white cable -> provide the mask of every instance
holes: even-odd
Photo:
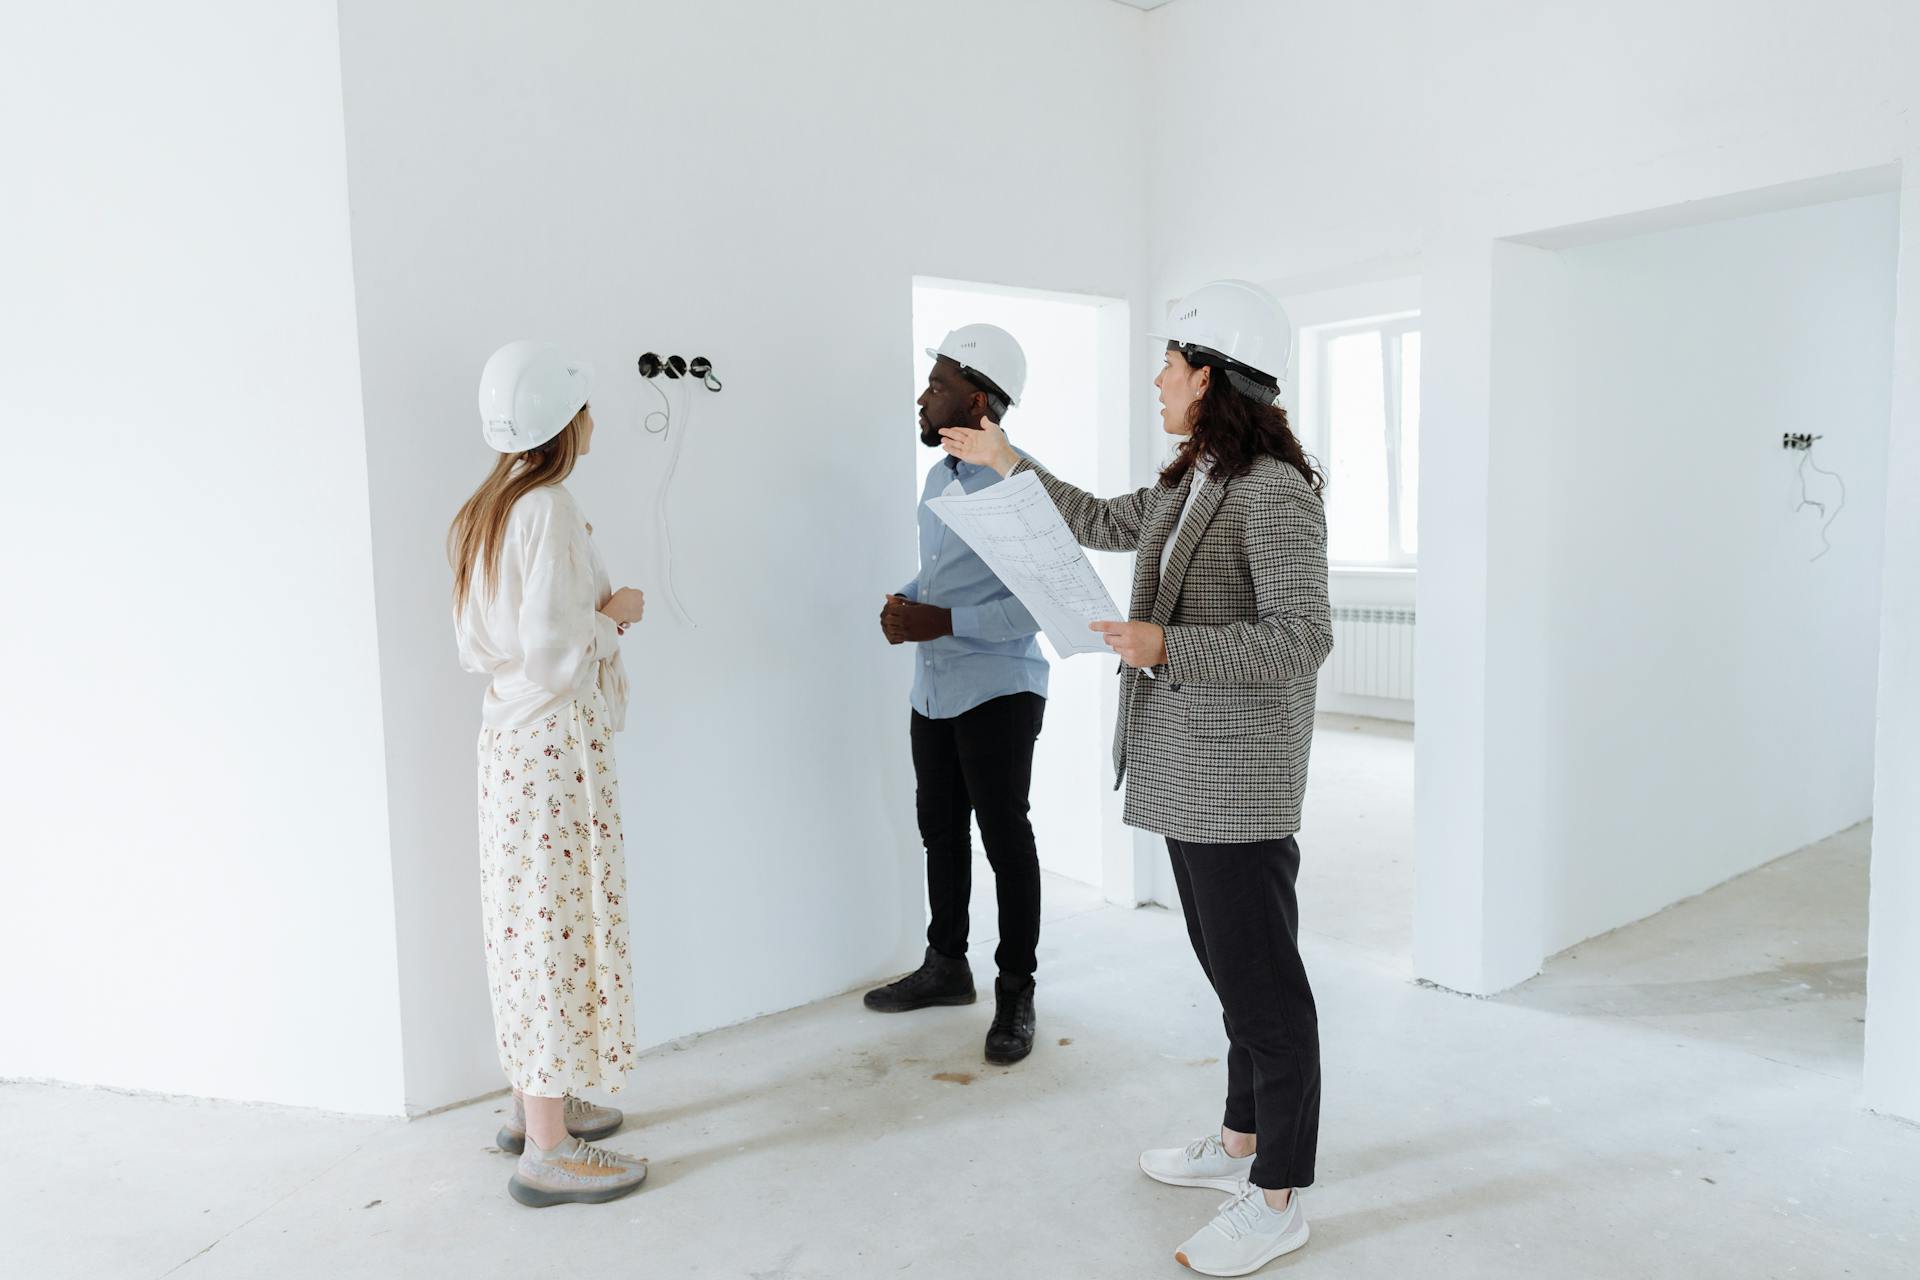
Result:
[[[1824,505],[1815,503],[1826,517],[1821,527],[1821,534],[1823,545],[1822,551],[1811,559],[1816,562],[1831,551],[1832,545],[1828,537],[1828,530],[1844,509],[1847,499],[1847,491],[1844,481],[1837,473],[1827,470],[1812,462],[1812,449],[1810,446],[1803,458],[1803,464],[1810,465],[1815,472],[1833,478],[1840,487],[1840,500],[1831,513],[1826,515]],[[1803,471],[1803,496],[1804,494],[1804,469]]]
[[[690,627],[697,627],[678,595],[673,576],[673,556],[668,505],[669,492],[677,467],[681,446],[690,429],[692,397],[690,392],[684,408],[679,433],[669,433],[671,442],[669,460],[656,496],[656,519],[663,552],[662,563],[668,601],[679,621]],[[663,400],[667,394],[662,389]]]
[[[664,389],[654,379],[647,379],[649,385],[662,397],[664,409],[646,413],[643,419],[643,427],[649,434],[665,435],[671,428],[671,403]],[[655,418],[659,418],[662,422],[657,428],[652,424]]]
[[[1810,459],[1810,448],[1802,452],[1802,458],[1797,470],[1800,483],[1802,497],[1795,509],[1796,513],[1810,506],[1817,508],[1824,518],[1826,511],[1825,505],[1811,498],[1808,491],[1806,475],[1807,466]]]

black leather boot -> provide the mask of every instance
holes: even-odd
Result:
[[[892,983],[865,993],[864,1004],[871,1010],[883,1012],[904,1012],[932,1006],[973,1004],[977,998],[970,966],[964,958],[949,958],[928,947],[922,964],[919,969]]]
[[[1016,985],[1003,976],[996,979],[995,987],[996,1009],[994,1018],[985,1042],[985,1057],[988,1062],[998,1065],[1010,1065],[1027,1057],[1031,1052],[1036,1029],[1034,1002],[1035,982],[1029,978]]]

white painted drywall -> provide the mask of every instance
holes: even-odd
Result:
[[[1502,599],[1488,537],[1510,495],[1490,488],[1496,283],[1510,300],[1551,282],[1493,241],[1898,163],[1905,209],[1920,207],[1920,9],[1898,0],[1807,6],[1491,3],[1469,15],[1424,1],[1188,0],[1143,19],[1116,5],[981,3],[959,24],[946,12],[869,0],[824,10],[714,3],[682,23],[644,7],[514,14],[443,3],[403,12],[357,0],[342,13],[345,68],[335,67],[331,9],[210,4],[34,12],[13,29],[34,56],[0,87],[9,116],[45,126],[7,134],[9,172],[23,175],[5,238],[6,349],[28,369],[20,420],[98,446],[84,489],[8,505],[16,545],[57,516],[75,565],[102,565],[119,631],[87,626],[100,596],[20,556],[7,579],[34,608],[4,632],[17,668],[40,670],[52,646],[37,618],[61,618],[57,668],[83,677],[29,684],[10,709],[53,747],[9,747],[9,774],[53,799],[25,834],[61,851],[16,880],[5,956],[43,957],[73,930],[30,904],[89,875],[97,945],[75,961],[90,1017],[52,1019],[43,987],[11,1026],[59,1033],[5,1044],[0,1071],[392,1111],[391,926],[397,913],[409,1105],[493,1086],[473,918],[468,761],[475,689],[451,674],[437,535],[484,461],[469,449],[472,372],[492,342],[534,331],[576,342],[611,372],[642,348],[707,347],[729,376],[728,399],[703,404],[677,505],[699,633],[655,627],[628,769],[644,900],[651,1031],[665,1035],[802,998],[911,954],[910,814],[887,708],[849,603],[884,575],[874,535],[904,462],[890,453],[907,277],[917,273],[1128,296],[1138,316],[1201,279],[1235,273],[1307,290],[1420,274],[1427,350],[1422,481],[1419,972],[1465,990],[1496,990],[1531,970],[1511,951],[1513,901],[1488,835],[1489,729],[1517,689],[1487,658]],[[1920,1117],[1920,740],[1920,225],[1912,215],[1901,224],[1880,666],[1867,1079],[1870,1104]],[[654,587],[645,502],[661,463],[658,442],[618,433],[648,405],[614,381],[602,395],[606,442],[579,484],[624,575]],[[337,70],[345,76],[380,608],[381,689],[372,689],[350,283],[341,277]],[[941,118],[961,118],[993,183],[950,182]],[[1160,452],[1147,399],[1135,396],[1132,467],[1101,488],[1143,480]],[[232,459],[176,445],[180,424],[248,441]],[[736,762],[737,784],[693,790],[689,760]],[[123,762],[79,783],[71,765],[104,738]],[[277,698],[293,675],[323,672],[328,698]],[[60,827],[85,799],[113,835]],[[865,815],[857,831],[793,818],[828,810]],[[216,776],[225,790],[184,811],[179,797]],[[212,835],[181,828],[181,812],[221,819]],[[320,793],[325,821],[284,816]],[[246,735],[260,721],[279,730],[268,752]],[[208,1044],[180,1030],[240,1026]],[[991,90],[957,94],[958,67]]]
[[[1546,777],[1544,950],[1552,952],[1653,911],[1867,818],[1872,810],[1874,720],[1898,219],[1897,196],[1878,195],[1566,250],[1571,377],[1564,382],[1542,512],[1543,575],[1532,584],[1545,612],[1544,731],[1532,746]],[[1809,496],[1837,512],[1823,557],[1818,510],[1800,511],[1799,455],[1779,448],[1784,432],[1823,434],[1810,458],[1842,479],[1806,472]]]
[[[0,324],[15,441],[1,520],[8,604],[0,648],[11,676],[0,762],[9,816],[6,901],[0,946],[10,1016],[0,1034],[0,1073],[367,1112],[401,1110],[400,1037],[364,448],[360,411],[335,6],[310,0],[272,6],[193,0],[177,5],[38,6],[11,14],[0,114],[27,127],[0,130],[0,160],[9,176],[0,259]]]
[[[1122,302],[926,283],[914,286],[911,348],[915,376],[909,388],[916,398],[934,361],[924,354],[954,328],[971,323],[996,323],[1015,336],[1028,359],[1028,382],[1021,402],[1004,421],[1010,438],[1059,475],[1083,485],[1098,485],[1102,453],[1127,453],[1129,421],[1104,417],[1100,394],[1103,379],[1123,378],[1130,351],[1125,340],[1102,347],[1104,305],[1126,310]],[[1105,873],[1102,795],[1111,788],[1111,719],[1103,713],[1102,695],[1115,679],[1115,661],[1092,655],[1060,660],[1044,637],[1039,641],[1050,666],[1045,724],[1035,755],[1031,815],[1042,868],[1105,890]],[[1132,557],[1091,553],[1121,611],[1128,599]],[[917,448],[905,490],[908,501],[918,500],[928,468],[946,456],[940,449]],[[913,576],[916,550],[911,540],[897,548],[901,582]]]
[[[1544,283],[1510,260],[1496,273],[1493,241],[1667,207],[1690,223],[1688,203],[1902,164],[1903,206],[1913,210],[1920,150],[1912,122],[1920,96],[1920,9],[1899,0],[1863,0],[1832,6],[1755,6],[1723,0],[1677,6],[1641,0],[1592,7],[1500,0],[1465,13],[1427,0],[1379,0],[1340,6],[1240,0],[1186,0],[1149,16],[1155,100],[1181,106],[1154,116],[1150,290],[1161,299],[1214,274],[1293,280],[1298,289],[1343,285],[1413,268],[1421,275],[1424,346],[1419,692],[1417,972],[1451,987],[1486,993],[1522,980],[1539,961],[1507,946],[1519,932],[1489,835],[1490,733],[1522,686],[1488,661],[1506,590],[1491,578],[1489,530],[1524,493],[1490,489],[1495,287],[1525,295]],[[1920,947],[1908,926],[1920,904],[1920,683],[1903,657],[1920,647],[1920,387],[1915,217],[1908,213],[1898,296],[1881,649],[1867,1095],[1871,1104],[1920,1117]],[[1196,117],[1233,127],[1193,128]]]
[[[1911,147],[1902,175],[1898,307],[1893,346],[1892,429],[1887,468],[1887,510],[1878,669],[1874,851],[1871,872],[1867,1025],[1864,1095],[1870,1107],[1920,1121],[1920,979],[1920,847],[1920,712],[1920,545],[1920,212],[1920,158]]]
[[[477,925],[471,756],[480,688],[454,669],[439,541],[449,516],[486,467],[472,414],[474,377],[494,344],[525,335],[567,342],[599,366],[596,449],[573,483],[615,577],[649,591],[650,617],[626,644],[636,694],[621,747],[641,1038],[651,1043],[832,994],[895,971],[917,954],[924,929],[907,738],[907,653],[886,647],[874,623],[879,595],[903,582],[915,533],[903,486],[914,456],[909,282],[922,274],[1138,299],[1144,204],[1138,105],[1144,18],[1118,5],[997,0],[953,10],[875,1],[829,5],[701,4],[697,16],[648,5],[568,9],[347,2],[341,17],[356,273],[360,301],[410,1105],[427,1106],[497,1087]],[[667,447],[637,426],[654,401],[630,370],[644,349],[712,357],[727,390],[698,398],[671,504],[680,590],[698,630],[672,618],[654,558],[652,506]]]
[[[1423,974],[1462,990],[1495,991],[1531,974],[1548,939],[1528,877],[1527,821],[1510,821],[1513,743],[1498,740],[1510,725],[1523,724],[1537,685],[1525,664],[1497,661],[1500,631],[1529,623],[1528,558],[1499,551],[1501,528],[1523,528],[1532,497],[1527,467],[1502,466],[1501,342],[1532,304],[1512,296],[1511,261],[1520,245],[1495,253],[1503,236],[1568,243],[1551,229],[1587,224],[1587,240],[1645,228],[1642,211],[1664,209],[1667,226],[1817,200],[1828,177],[1888,166],[1912,149],[1901,115],[1885,106],[1910,90],[1882,46],[1888,38],[1810,11],[1779,12],[1764,26],[1688,8],[1654,41],[1652,15],[1637,5],[1601,13],[1557,12],[1458,42],[1452,28],[1436,36],[1445,52],[1426,88],[1428,177],[1424,191],[1425,332],[1429,362],[1451,366],[1430,380],[1423,397],[1428,440],[1446,439],[1462,450],[1458,463],[1491,478],[1482,490],[1468,474],[1451,484],[1423,480],[1422,701],[1443,677],[1453,679],[1457,713],[1438,724],[1425,704],[1418,795],[1422,812],[1416,965]],[[1602,110],[1594,93],[1607,80],[1643,86],[1631,103]],[[1519,70],[1562,58],[1569,47],[1582,50],[1557,76],[1535,82]],[[1771,96],[1758,87],[1786,70],[1790,59],[1795,93]],[[1461,917],[1448,899],[1464,885],[1483,915]],[[1463,552],[1437,573],[1441,537]],[[1860,183],[1837,179],[1828,195],[1858,194]],[[1719,50],[1711,61],[1690,56],[1708,46]],[[1878,77],[1878,101],[1860,91]]]
[[[1426,6],[1416,1],[1322,4],[1296,0],[1187,0],[1149,15],[1150,284],[1159,298],[1173,297],[1206,280],[1231,275],[1271,283],[1283,297],[1367,281],[1404,278],[1421,244],[1421,206],[1411,186],[1422,171],[1421,89],[1426,58]]]

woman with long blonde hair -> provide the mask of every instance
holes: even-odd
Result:
[[[483,930],[498,1052],[513,1092],[513,1114],[496,1141],[519,1159],[508,1189],[515,1200],[533,1206],[611,1200],[635,1190],[646,1176],[647,1162],[588,1144],[619,1129],[623,1114],[578,1096],[589,1089],[618,1092],[635,1055],[622,828],[611,735],[624,726],[627,690],[619,637],[644,615],[644,595],[631,587],[613,591],[587,523],[563,482],[591,447],[594,424],[587,402],[590,371],[547,345],[519,341],[502,348],[486,363],[479,394],[484,441],[500,455],[488,477],[460,509],[448,534],[456,630],[463,667],[489,676],[478,748]]]

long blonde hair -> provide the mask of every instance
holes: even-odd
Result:
[[[519,498],[541,486],[562,483],[578,462],[582,420],[590,408],[584,405],[563,430],[549,442],[529,451],[500,455],[491,473],[459,510],[449,530],[447,542],[449,561],[454,571],[453,600],[456,612],[464,606],[475,580],[477,568],[484,591],[491,595],[498,583],[504,532],[511,510]]]

